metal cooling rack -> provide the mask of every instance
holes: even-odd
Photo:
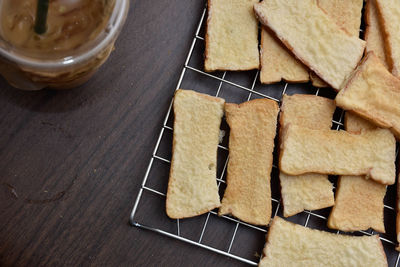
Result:
[[[169,219],[165,212],[165,200],[170,162],[169,155],[160,155],[160,148],[165,145],[170,151],[172,144],[172,101],[171,101],[142,183],[130,216],[130,222],[132,226],[155,232],[229,257],[251,265],[257,265],[261,256],[268,227],[259,227],[251,225],[229,216],[218,216],[215,210],[201,216],[192,219],[176,220]],[[258,81],[259,71],[248,72],[244,75],[253,77],[246,86],[242,83],[228,77],[231,72],[211,73],[205,73],[202,69],[202,54],[204,50],[204,35],[206,11],[206,7],[202,14],[194,37],[175,90],[180,88],[185,78],[197,83],[204,79],[213,80],[216,84],[213,95],[221,97],[221,93],[225,85],[229,86],[230,94],[239,94],[244,98],[241,102],[255,98],[269,98],[279,103],[283,95],[292,89],[293,92],[320,95],[330,98],[334,98],[334,92],[330,92],[331,89],[318,89],[309,84],[301,85],[295,85],[282,82],[276,85],[261,85]],[[389,266],[399,266],[400,255],[395,249],[395,185],[391,185],[388,189],[385,201],[385,226],[388,233],[380,235],[388,260]],[[327,228],[326,223],[330,208],[317,211],[306,211],[286,219],[308,227],[337,233],[341,233]],[[272,201],[274,210],[272,217],[282,214],[278,179],[277,164],[274,164],[271,176]],[[223,167],[216,180],[222,196],[221,187],[225,187],[225,172],[229,158],[227,145],[219,144],[218,157],[222,158],[217,164]],[[332,121],[333,125],[332,129],[338,130],[344,127],[342,122],[344,114],[343,110],[337,110]],[[251,242],[253,236],[257,236],[250,251],[243,253],[244,248],[235,244],[241,239]],[[225,223],[230,230],[222,235],[226,242],[222,245],[217,243],[209,236],[225,230]],[[154,209],[141,209],[143,202],[150,203],[149,198],[156,199],[153,204]],[[372,230],[356,232],[352,235],[367,235],[378,234]],[[189,226],[191,230],[184,233],[183,228],[186,221],[190,221]],[[151,173],[155,170],[159,174],[151,178]],[[161,184],[151,182],[150,179],[157,180]],[[209,233],[213,227],[217,227],[216,231]],[[197,226],[197,230],[193,232],[193,226]],[[332,182],[336,185],[335,178]]]

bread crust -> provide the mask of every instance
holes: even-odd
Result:
[[[212,0],[207,0],[207,13],[206,28],[205,39],[205,43],[204,62],[204,68],[205,72],[211,72],[214,70],[208,68],[206,64],[206,60],[207,61],[209,56],[209,52],[208,52],[210,48],[209,49],[210,38],[208,32],[210,20],[210,11],[212,4]],[[225,69],[224,71],[226,71]]]

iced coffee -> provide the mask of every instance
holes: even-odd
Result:
[[[113,48],[114,42],[124,21],[128,10],[129,0],[50,0],[48,6],[46,29],[41,35],[34,31],[35,17],[37,13],[38,0],[0,0],[0,59],[1,63],[0,72],[10,83],[19,88],[34,90],[46,87],[61,88],[67,88],[76,86],[88,80],[95,71],[105,62]]]

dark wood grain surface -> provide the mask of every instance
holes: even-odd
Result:
[[[130,226],[129,216],[144,176],[156,142],[206,1],[187,0],[153,1],[131,1],[129,17],[113,52],[109,60],[89,82],[78,88],[66,91],[52,91],[26,92],[13,89],[0,77],[0,266],[249,266],[238,261],[155,233]],[[237,228],[234,222],[211,215],[201,243],[227,251],[232,235],[236,234],[231,253],[256,261],[264,244],[264,233],[245,226]],[[190,70],[185,75],[180,87],[214,95],[219,87],[219,95],[229,102],[239,103],[247,100],[250,92]],[[134,220],[174,233],[177,221],[168,219],[164,212],[165,198],[145,191]],[[256,82],[254,90],[277,99],[281,99],[283,88],[287,94],[300,93],[318,94],[330,98],[336,96],[333,90],[318,90],[309,84],[277,84],[266,86]],[[395,265],[398,255],[392,242],[396,239],[394,210],[385,208],[385,225],[387,233],[380,236],[389,241],[383,243],[390,267]],[[155,160],[146,185],[162,192],[166,191],[169,165],[161,160]],[[318,216],[311,216],[304,212],[288,219],[292,222],[327,231],[325,217],[329,216],[330,208],[316,211]],[[198,240],[207,215],[180,221],[180,234],[192,240]],[[250,89],[256,71],[244,72],[227,72],[225,79]],[[198,40],[188,65],[202,70],[204,43]],[[172,131],[164,132],[157,155],[170,160]],[[224,180],[223,167],[229,152],[219,149],[217,176]],[[280,199],[278,172],[275,168],[272,174],[272,197]],[[389,186],[384,203],[392,208],[395,204],[396,186]],[[343,113],[338,110],[333,118],[340,122]],[[273,202],[273,208],[281,216],[282,210]],[[261,97],[253,92],[251,99]],[[227,146],[227,137],[221,145]],[[223,183],[220,188],[221,196],[224,189]],[[199,36],[204,36],[204,26]],[[222,129],[228,130],[223,121]],[[218,78],[223,73],[214,73]],[[336,183],[336,176],[330,180]],[[333,129],[340,128],[335,123]],[[170,118],[168,125],[173,126]]]
[[[0,80],[0,266],[173,266],[221,266],[242,265],[236,261],[129,225],[128,219],[164,116],[169,104],[200,16],[204,7],[204,1],[189,0],[149,1],[132,1],[128,19],[110,59],[90,81],[81,87],[67,91],[55,91],[25,92],[13,89],[4,80]]]

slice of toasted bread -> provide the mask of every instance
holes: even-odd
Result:
[[[329,207],[334,205],[333,186],[329,181],[327,175],[319,174],[306,174],[297,176],[293,176],[280,172],[279,176],[280,180],[283,209],[283,215],[287,218],[305,210],[314,210]],[[331,127],[331,120],[336,107],[333,100],[313,95],[294,95],[292,96],[284,95],[282,101],[280,117],[280,123],[281,129],[285,127],[289,124],[301,125],[315,129],[324,129],[329,130]]]
[[[366,27],[365,34],[364,38],[366,42],[366,52],[373,51],[375,54],[381,61],[386,68],[389,69],[389,65],[387,59],[388,55],[385,51],[385,42],[383,29],[378,17],[378,13],[375,0],[367,0],[365,11],[365,19]]]
[[[376,181],[383,184],[393,184],[395,181],[395,157],[396,141],[393,135],[386,129],[380,129],[362,132],[361,134],[352,134],[344,131],[322,130],[314,130],[294,125],[290,125],[283,129],[281,150],[280,157],[280,170],[291,175],[298,175],[306,173],[316,173],[338,175],[363,175]]]
[[[258,0],[208,0],[208,11],[207,28],[205,42],[206,42],[205,53],[205,71],[209,72],[217,70],[227,70],[236,71],[258,69],[260,64],[259,62],[258,39],[258,23],[254,15],[253,8],[253,4],[258,2]]]
[[[349,132],[354,133],[361,133],[362,131],[373,130],[377,128],[377,126],[367,120],[366,120],[351,112],[346,112],[344,122],[345,129]]]
[[[276,216],[272,221],[268,232],[267,241],[263,252],[264,256],[259,263],[259,267],[276,266],[306,266],[310,267],[317,266],[330,266],[334,267],[341,266],[387,266],[387,259],[381,242],[378,235],[366,236],[355,236],[341,235],[308,228],[288,222]]]
[[[398,77],[400,76],[400,39],[399,35],[400,27],[400,3],[396,0],[375,0],[378,13],[378,17],[381,23],[384,34],[385,51],[387,54],[386,58],[391,70],[392,74]]]
[[[271,198],[270,175],[272,167],[274,140],[276,133],[277,118],[279,110],[278,104],[274,101],[266,99],[256,99],[239,105],[235,104],[225,104],[225,109],[226,119],[230,127],[229,148],[229,159],[227,173],[227,185],[219,212],[219,215],[230,214],[245,222],[257,225],[268,225],[271,217]]]
[[[174,111],[173,152],[171,164],[166,203],[166,211],[168,216],[173,219],[190,217],[202,214],[220,206],[220,202],[216,180],[216,171],[217,149],[219,141],[219,133],[220,125],[223,114],[224,99],[218,98],[188,90],[178,90],[175,94],[173,107]]]
[[[386,186],[378,183],[372,180],[367,180],[362,176],[340,176],[338,180],[338,184],[335,196],[335,204],[330,214],[328,221],[328,228],[335,229],[347,232],[365,230],[371,228],[384,234],[385,230],[383,218],[384,206],[383,201],[386,191]]]
[[[310,79],[311,81],[313,86],[318,88],[322,88],[329,87],[329,85],[321,79],[313,72],[311,72],[309,73]]]
[[[316,210],[333,206],[334,202],[333,188],[331,183],[328,179],[328,175],[314,173],[304,174],[296,176],[290,175],[280,172],[279,177],[280,178],[282,202],[283,206],[283,217],[289,217],[295,215],[305,210]]]
[[[365,46],[365,42],[357,37],[351,36],[340,28],[325,12],[321,10],[313,0],[294,1],[278,0],[265,0],[254,5],[255,13],[262,24],[270,28],[276,35],[295,55],[298,58],[321,78],[335,89],[339,89],[342,83],[357,65],[362,56]]]
[[[352,36],[359,37],[360,28],[363,3],[363,0],[317,0],[317,5],[331,17],[337,25],[345,31]]]
[[[336,107],[334,101],[326,98],[313,95],[298,94],[293,96],[285,95],[283,97],[280,118],[280,122],[281,128],[285,127],[290,124],[298,125],[302,125],[305,127],[313,129],[321,129],[330,130],[332,123],[332,117]]]
[[[309,82],[309,69],[305,66],[297,59],[294,56],[268,28],[262,26],[260,56],[261,62],[260,81],[264,84],[269,84],[279,82],[284,79],[287,82]]]
[[[337,105],[345,110],[349,110],[383,128],[388,128],[394,133],[397,138],[400,138],[400,106],[397,104],[400,103],[400,80],[391,74],[384,66],[373,52],[368,52],[365,58],[345,84],[343,89],[338,93],[335,100]]]
[[[384,221],[384,205],[383,201],[386,191],[386,186],[378,183],[372,180],[367,180],[362,176],[340,176],[338,180],[338,184],[335,197],[335,204],[330,214],[328,221],[328,227],[334,229],[345,231],[355,231],[366,230],[370,228],[383,233],[385,232]],[[359,133],[363,131],[376,129],[376,126],[354,114],[347,112],[345,116],[345,127],[348,132]]]
[[[357,37],[359,36],[359,33],[361,21],[361,12],[363,5],[363,0],[317,0],[318,6],[330,16],[336,23],[340,27],[351,35]],[[313,86],[318,87],[327,87],[329,86],[314,73],[311,71],[310,76]]]

